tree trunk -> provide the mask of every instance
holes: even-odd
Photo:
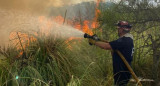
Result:
[[[158,65],[159,67],[160,57],[160,53],[158,49],[158,43],[157,45],[156,40],[155,42],[153,38],[152,40],[152,36],[150,34],[152,44],[153,54],[153,77],[154,81],[153,86],[158,86],[158,84],[160,80],[159,76],[159,72],[158,71],[159,69]]]
[[[157,50],[153,50],[153,78],[155,82],[155,85],[153,86],[158,86],[159,80],[160,82],[159,75],[159,71],[158,73],[159,67],[158,68],[159,64],[159,60],[160,56],[157,52]]]

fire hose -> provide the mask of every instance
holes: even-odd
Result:
[[[122,53],[118,50],[111,50],[117,53],[120,57],[128,69],[135,80],[138,84],[139,86],[143,86],[142,85],[139,79],[138,78],[129,64],[126,60]],[[99,41],[107,42],[104,40],[99,39],[97,35],[95,34],[91,36],[85,33],[84,36],[84,38],[89,38]],[[92,45],[91,42],[90,45]]]

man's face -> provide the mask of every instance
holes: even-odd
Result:
[[[118,27],[120,26],[116,27],[118,28],[118,36],[120,37],[123,32],[123,31],[122,27]]]

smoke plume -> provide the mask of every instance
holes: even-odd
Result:
[[[45,37],[49,36],[49,35],[53,37],[53,36],[58,37],[64,38],[75,37],[83,37],[83,32],[80,31],[70,26],[59,24],[58,24],[55,22],[50,18],[44,16],[40,16],[28,14],[21,12],[12,10],[8,11],[9,10],[4,10],[0,9],[0,18],[1,16],[0,23],[0,37],[1,41],[0,42],[0,46],[5,46],[13,42],[15,42],[11,40],[17,38],[17,34],[11,35],[12,32],[19,32],[34,35],[35,33],[44,34]]]
[[[1,9],[5,9],[12,10],[10,9],[15,10],[19,10],[27,12],[36,13],[47,13],[51,6],[52,7],[59,7],[63,6],[68,5],[79,3],[85,1],[92,1],[90,0],[0,0],[0,7]]]
[[[53,16],[54,15],[57,13],[58,13],[59,9],[55,10],[51,10],[54,9],[59,8],[63,8],[68,5],[76,4],[85,1],[93,1],[91,0],[0,0],[0,37],[1,41],[0,42],[0,46],[5,45],[9,42],[9,37],[11,32],[15,31],[19,31],[23,30],[24,32],[29,31],[31,31],[32,33],[33,29],[35,32],[39,30],[42,27],[46,28],[48,26],[41,26],[46,23],[38,23],[39,21],[39,16],[45,16],[45,17],[49,15]],[[75,29],[68,26],[62,26],[58,27],[49,27],[52,28],[52,32],[50,32],[55,34],[53,35],[62,35],[62,34],[66,37],[73,36],[74,34],[72,33],[74,33],[81,36],[83,33],[79,31],[76,31]],[[75,11],[71,10],[73,9],[67,10],[67,18],[72,13],[77,11],[79,14],[79,12],[83,13],[82,8],[83,7],[78,7]],[[66,9],[60,11],[62,11],[63,12],[59,12],[64,14],[65,10]],[[52,24],[52,26],[57,26],[57,24]],[[86,11],[87,10],[84,10],[84,14]],[[49,20],[45,20],[43,21],[47,21]],[[83,9],[85,7],[84,5]],[[87,12],[89,12],[88,10]],[[89,18],[88,16],[87,18]],[[80,8],[82,9],[79,9]],[[80,10],[77,10],[78,9]]]

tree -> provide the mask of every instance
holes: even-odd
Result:
[[[118,21],[119,20],[126,20],[133,24],[133,28],[132,33],[134,34],[134,38],[136,51],[135,59],[136,58],[134,62],[140,64],[145,63],[141,61],[143,60],[144,61],[150,57],[150,56],[154,57],[152,58],[153,62],[152,71],[153,77],[151,77],[155,80],[155,84],[154,85],[158,84],[158,81],[160,81],[160,74],[159,70],[160,58],[160,20],[160,7],[156,7],[149,5],[147,1],[145,0],[140,3],[138,3],[134,0],[128,0],[129,5],[124,4],[123,1],[122,1],[117,4],[115,4],[109,8],[106,8],[102,13],[100,19],[101,24],[105,27],[103,29],[105,33],[109,34],[105,36],[109,36],[111,35],[108,35],[113,33],[109,30],[112,30],[114,27],[114,23]],[[107,38],[109,37],[105,37]]]

